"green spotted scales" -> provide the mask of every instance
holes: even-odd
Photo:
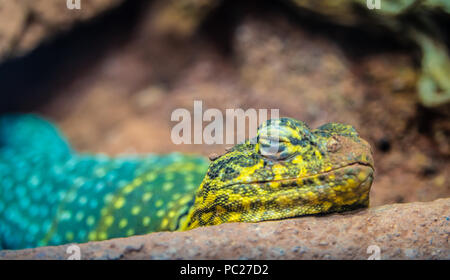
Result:
[[[84,155],[75,153],[52,125],[38,117],[26,115],[2,117],[1,121],[0,134],[1,143],[0,156],[0,239],[2,248],[23,248],[47,245],[56,245],[72,242],[80,242],[148,233],[153,231],[172,230],[176,228],[177,218],[188,210],[190,202],[208,167],[208,161],[202,157],[175,153],[163,156],[153,155],[142,157],[122,157],[112,158],[101,155]],[[107,224],[108,230],[102,231]],[[136,181],[138,177],[142,182]]]
[[[0,249],[15,249],[99,240],[143,234],[158,231],[186,230],[202,226],[215,225],[227,222],[253,222],[294,217],[309,214],[337,212],[368,206],[370,188],[373,178],[373,162],[370,147],[350,125],[328,124],[313,130],[304,123],[293,119],[285,118],[268,121],[259,128],[255,144],[251,141],[237,145],[211,162],[200,156],[176,153],[164,155],[124,156],[114,158],[103,155],[80,154],[72,150],[64,138],[52,124],[34,115],[9,115],[0,117]],[[276,152],[266,152],[275,146]]]

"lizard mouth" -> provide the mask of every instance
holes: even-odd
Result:
[[[240,182],[235,182],[226,186],[229,187],[234,185],[251,184],[257,184],[278,183],[282,183],[286,182],[287,183],[296,182],[300,180],[305,180],[318,178],[321,181],[325,180],[330,177],[331,179],[336,178],[336,175],[341,176],[350,176],[354,174],[352,168],[361,169],[362,172],[359,175],[359,179],[366,176],[366,175],[373,174],[374,168],[372,164],[368,162],[361,162],[357,161],[359,162],[355,162],[342,166],[336,167],[332,169],[327,171],[321,172],[311,175],[300,177],[290,178],[286,178],[275,180],[260,180],[245,182],[246,181]],[[298,188],[303,186],[306,184],[302,184]]]
[[[254,183],[280,182],[295,182],[301,180],[305,180],[318,178],[320,182],[321,181],[326,181],[328,177],[335,181],[336,176],[341,177],[354,175],[354,169],[361,169],[361,172],[357,175],[359,175],[359,179],[368,175],[366,171],[370,171],[372,174],[374,170],[373,166],[368,163],[356,162],[343,166],[339,167],[323,172],[312,175],[302,177],[292,178],[281,179],[277,180],[259,181],[255,181]],[[303,184],[298,187],[304,186],[306,184]]]

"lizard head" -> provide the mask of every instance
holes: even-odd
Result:
[[[312,130],[305,123],[290,118],[270,119],[258,128],[257,137],[242,144],[236,145],[225,154],[212,161],[207,173],[196,194],[195,201],[182,228],[189,229],[200,226],[213,225],[229,222],[254,222],[295,217],[303,215],[345,211],[369,206],[369,193],[373,178],[373,161],[370,145],[360,137],[353,126],[335,123],[329,123]]]

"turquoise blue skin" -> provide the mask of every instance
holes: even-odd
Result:
[[[34,115],[8,115],[0,118],[0,249],[18,249],[49,245],[57,245],[75,242],[83,242],[136,235],[165,230],[175,230],[177,225],[187,212],[194,194],[208,168],[208,160],[200,156],[175,153],[164,155],[150,155],[139,157],[119,157],[113,158],[102,155],[79,154],[73,151],[59,131],[50,123]],[[142,180],[138,179],[138,184],[130,185],[137,178],[150,178]]]

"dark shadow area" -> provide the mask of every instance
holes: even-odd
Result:
[[[65,87],[73,81],[72,77],[85,69],[103,57],[107,51],[123,44],[131,37],[140,17],[141,12],[151,1],[138,0],[134,1],[126,1],[122,4],[86,22],[78,24],[69,32],[58,35],[50,41],[42,44],[26,56],[10,59],[0,65],[0,113],[19,111],[29,111],[39,107],[39,105],[45,103],[58,88]]]
[[[401,51],[414,49],[416,47],[409,41],[404,39],[400,40],[398,35],[381,25],[374,23],[369,23],[352,26],[346,26],[337,24],[324,16],[309,10],[298,8],[288,1],[249,0],[240,2],[230,1],[223,1],[221,5],[211,13],[202,24],[200,32],[208,38],[226,55],[232,53],[232,38],[236,27],[241,19],[246,15],[250,15],[258,17],[268,21],[276,14],[280,14],[287,18],[292,22],[311,33],[326,37],[339,44],[345,53],[351,58],[356,58],[370,54],[391,50]]]
[[[199,30],[199,35],[204,37],[213,44],[216,49],[224,56],[228,56],[232,55],[233,49],[233,38],[236,28],[243,17],[250,9],[255,8],[255,5],[249,5],[254,1],[222,1],[220,5],[209,14],[202,23]]]
[[[348,26],[338,24],[325,16],[312,11],[299,8],[287,1],[280,1],[285,5],[280,5],[279,9],[288,16],[291,21],[296,23],[313,34],[317,34],[328,38],[340,45],[345,54],[351,58],[356,59],[359,57],[382,52],[395,50],[396,51],[403,51],[411,48],[411,41],[400,40],[398,35],[375,21],[371,21],[369,15],[367,22],[356,25]],[[363,16],[367,11],[362,10],[359,13]]]

